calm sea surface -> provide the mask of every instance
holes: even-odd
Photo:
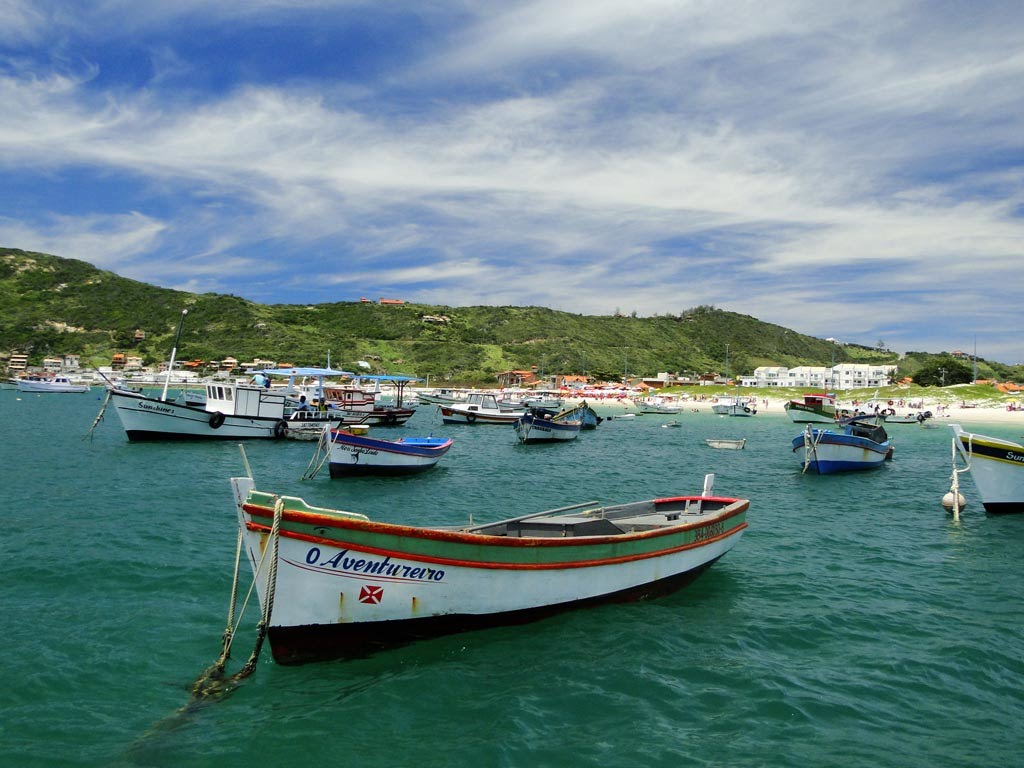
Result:
[[[442,425],[434,408],[424,405],[407,426],[385,434],[452,435],[456,444],[434,471],[412,478],[330,480],[325,470],[313,480],[300,481],[314,450],[308,442],[250,442],[245,447],[259,488],[392,521],[434,523],[478,522],[593,499],[612,502],[699,492],[705,473],[715,472],[717,492],[750,498],[749,529],[735,549],[690,587],[662,600],[574,612],[532,625],[442,638],[356,660],[292,667],[277,667],[265,649],[258,670],[226,699],[189,707],[189,685],[217,657],[227,613],[236,535],[228,477],[245,474],[238,444],[129,444],[113,409],[86,439],[104,395],[32,395],[0,389],[0,472],[4,493],[0,591],[5,645],[0,713],[0,766],[582,766],[1016,766],[1024,762],[1024,606],[1021,595],[1024,516],[986,517],[969,477],[961,478],[969,504],[958,524],[939,505],[951,475],[951,430],[892,425],[896,459],[877,471],[827,477],[804,475],[788,441],[800,431],[782,413],[735,418],[690,414],[611,420],[567,445],[520,446],[510,427]],[[251,651],[255,613],[251,608],[235,646],[235,667]],[[743,452],[707,449],[705,437],[748,437]],[[1018,439],[1024,431],[1021,427],[973,425],[985,432]],[[675,417],[682,428],[660,427]]]

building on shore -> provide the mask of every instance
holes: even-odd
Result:
[[[761,388],[774,387],[810,388],[820,390],[843,390],[889,386],[895,373],[897,365],[890,365],[851,363],[844,363],[833,366],[802,366],[794,368],[771,366],[763,366],[758,368],[750,375],[740,377],[740,386]]]

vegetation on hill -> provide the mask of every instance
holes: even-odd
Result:
[[[48,355],[81,354],[83,364],[108,365],[114,352],[141,356],[147,365],[167,359],[182,309],[189,309],[178,348],[178,359],[220,360],[230,355],[244,363],[257,358],[295,365],[331,365],[351,369],[358,360],[369,361],[377,372],[405,373],[458,384],[492,384],[500,371],[537,369],[541,373],[583,374],[605,380],[667,372],[744,374],[762,365],[794,366],[854,362],[900,364],[900,375],[911,375],[930,361],[925,353],[915,353],[902,362],[896,353],[880,348],[839,344],[808,336],[740,314],[703,306],[672,314],[643,318],[632,316],[585,316],[538,307],[453,307],[416,304],[385,305],[357,301],[312,305],[263,305],[230,295],[186,293],[130,280],[81,261],[12,249],[0,249],[0,352],[23,351],[36,366]],[[979,364],[979,375],[1024,381],[1024,371],[994,364]]]

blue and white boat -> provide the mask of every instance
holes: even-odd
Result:
[[[550,410],[539,408],[534,408],[521,416],[513,425],[520,441],[525,444],[560,442],[577,439],[582,427],[582,422],[577,419],[557,419]]]
[[[558,421],[581,421],[581,430],[590,430],[595,429],[603,420],[585,400],[576,405],[568,407],[556,414],[553,418]]]
[[[804,472],[811,470],[820,474],[830,474],[840,472],[876,468],[892,456],[892,447],[883,426],[852,419],[839,430],[817,429],[808,424],[805,430],[792,440],[792,451],[801,453]]]
[[[329,474],[333,478],[361,475],[391,475],[412,474],[432,469],[448,451],[453,443],[452,438],[434,437],[404,437],[393,440],[380,439],[368,436],[365,428],[353,427],[349,429],[331,429],[329,451]]]

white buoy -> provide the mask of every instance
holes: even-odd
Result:
[[[966,506],[966,500],[963,494],[955,493],[951,490],[944,495],[941,502],[943,507],[947,510],[953,510],[954,506],[958,509],[964,509]]]

